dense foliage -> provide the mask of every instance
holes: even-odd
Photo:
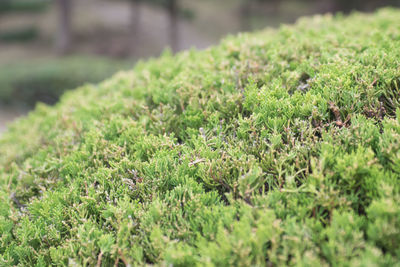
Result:
[[[12,125],[0,142],[0,265],[42,266],[49,265],[95,265],[99,266],[156,264],[226,266],[236,265],[363,266],[400,266],[400,87],[400,11],[385,9],[373,15],[352,14],[349,18],[325,16],[302,19],[294,26],[283,26],[279,29],[227,38],[219,46],[203,51],[186,51],[175,56],[165,53],[161,58],[137,65],[133,71],[123,72],[98,85],[87,85],[65,95],[55,107],[39,106],[27,117]]]
[[[129,63],[93,57],[65,57],[67,58],[38,60],[27,62],[23,62],[10,64],[0,67],[0,104],[24,104],[33,105],[38,101],[51,104],[57,101],[64,91],[75,88],[85,83],[90,83],[99,82],[105,79],[119,70],[127,67]]]

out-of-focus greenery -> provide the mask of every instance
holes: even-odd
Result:
[[[4,13],[17,12],[40,12],[44,10],[48,5],[51,1],[45,0],[0,0],[0,14]]]
[[[28,27],[24,27],[7,31],[0,32],[0,41],[5,43],[12,42],[23,42],[30,41],[34,39],[38,36],[38,30],[36,27],[32,26],[26,26]]]
[[[128,68],[129,64],[125,62],[92,57],[76,57],[36,61],[6,65],[0,67],[0,103],[7,104],[25,104],[32,105],[38,101],[49,103],[54,103],[65,90],[74,88],[80,85],[87,83],[99,82],[109,76],[121,69]]]
[[[38,13],[44,11],[49,5],[50,1],[46,0],[0,0],[0,15],[11,13]],[[14,29],[3,29],[0,33],[0,42],[23,42],[30,41],[36,38],[39,32],[37,28],[31,25]]]
[[[225,266],[400,266],[400,68],[400,10],[384,9],[373,15],[354,14],[349,17],[318,16],[300,20],[296,25],[228,38],[219,45],[203,51],[187,51],[174,56],[166,52],[161,58],[138,64],[133,71],[122,72],[99,85],[87,85],[66,93],[56,106],[40,105],[26,117],[12,124],[0,140],[0,266]],[[88,64],[82,72],[89,73],[94,66]]]

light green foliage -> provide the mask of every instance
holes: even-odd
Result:
[[[189,51],[173,56],[167,52],[161,58],[138,64],[133,71],[123,72],[98,85],[87,85],[65,95],[55,107],[40,105],[26,117],[13,124],[0,142],[0,265],[41,266],[49,265],[132,266],[148,264],[186,266],[283,266],[400,266],[400,111],[399,107],[400,49],[400,10],[383,9],[372,15],[354,14],[349,17],[318,16],[300,20],[296,25],[228,38],[219,45],[204,51]]]

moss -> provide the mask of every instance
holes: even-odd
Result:
[[[400,48],[400,10],[383,9],[374,14],[367,15],[355,13],[348,17],[319,16],[299,20],[296,25],[226,38],[220,45],[204,51],[187,51],[174,56],[167,52],[160,58],[137,64],[133,71],[122,72],[98,85],[87,85],[64,95],[55,107],[40,105],[26,117],[14,123],[0,141],[0,265],[121,265],[209,265],[224,266],[239,265],[362,266],[371,265],[394,266],[400,263],[400,206],[400,117],[398,88]]]

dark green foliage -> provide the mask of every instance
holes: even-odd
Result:
[[[38,37],[38,31],[35,27],[29,26],[27,27],[23,27],[18,29],[14,29],[9,31],[4,31],[0,32],[0,41],[5,43],[16,42],[25,42],[30,41]]]
[[[51,104],[55,102],[65,90],[74,88],[83,84],[102,81],[120,69],[127,68],[128,64],[124,62],[94,58],[83,57],[81,58],[74,57],[54,60],[45,60],[6,65],[0,68],[0,103],[5,104],[23,103],[32,105],[39,101]]]
[[[192,265],[207,266],[400,266],[400,116],[398,88],[400,73],[400,11],[385,9],[373,15],[354,14],[347,18],[326,16],[300,20],[296,25],[228,38],[220,45],[204,51],[186,51],[175,56],[165,53],[160,59],[138,64],[133,71],[123,72],[98,85],[87,85],[65,95],[55,107],[41,105],[27,117],[13,124],[0,140],[0,264],[27,266],[65,265],[140,266],[146,264],[188,266]]]
[[[4,13],[17,12],[40,12],[44,10],[48,5],[51,2],[47,0],[1,0],[0,3],[0,14]]]
[[[46,0],[0,0],[0,20],[4,20],[3,16],[8,14],[21,13],[39,13],[45,10],[49,6],[50,1]],[[0,33],[0,43],[21,42],[26,42],[31,41],[37,38],[39,34],[38,29],[31,25],[29,26],[24,26],[13,29],[3,29]]]

